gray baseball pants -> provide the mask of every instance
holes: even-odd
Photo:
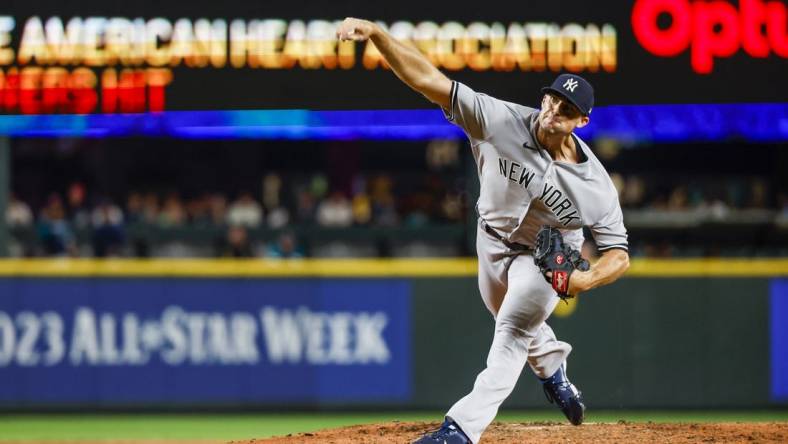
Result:
[[[471,392],[452,406],[446,416],[454,420],[474,443],[478,442],[483,432],[496,416],[499,406],[511,393],[527,361],[537,376],[543,379],[551,376],[566,359],[571,350],[570,344],[557,340],[553,331],[545,322],[559,301],[555,292],[542,276],[531,255],[513,251],[482,229],[480,224],[477,234],[478,274],[479,287],[484,303],[495,319],[495,331],[485,368],[477,377]]]

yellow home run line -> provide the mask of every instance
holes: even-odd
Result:
[[[475,258],[454,258],[450,259],[309,259],[289,260],[267,259],[36,259],[0,259],[0,277],[186,277],[191,278],[232,277],[464,277],[476,276],[477,263]],[[788,259],[633,259],[626,277],[765,277],[788,276]]]

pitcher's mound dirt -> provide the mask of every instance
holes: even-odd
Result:
[[[489,427],[481,440],[481,444],[496,443],[518,444],[525,443],[673,443],[788,443],[788,422],[764,423],[630,423],[622,421],[617,423],[588,423],[578,427],[553,422],[509,423],[496,422]],[[394,421],[390,423],[363,425],[249,441],[241,442],[237,444],[297,444],[305,443],[338,444],[358,444],[409,443],[428,431],[436,429],[440,424],[419,422],[407,423]]]

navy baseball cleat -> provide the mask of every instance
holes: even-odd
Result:
[[[412,443],[413,444],[472,444],[470,440],[454,421],[446,418],[438,431],[428,433]]]
[[[550,377],[545,379],[541,379],[545,395],[550,403],[555,403],[573,425],[578,425],[582,424],[584,417],[585,406],[582,398],[582,394],[567,378],[563,363],[556,372]]]

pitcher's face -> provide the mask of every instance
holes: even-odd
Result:
[[[576,128],[585,126],[588,122],[589,118],[583,115],[577,107],[558,95],[548,93],[544,95],[539,116],[539,125],[549,134],[571,134]]]

